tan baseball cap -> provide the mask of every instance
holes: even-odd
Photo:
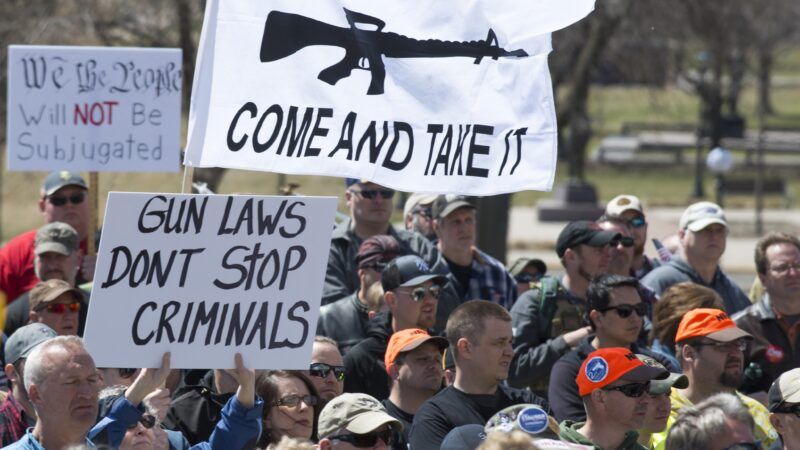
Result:
[[[768,392],[768,407],[771,412],[775,412],[784,403],[800,403],[800,368],[796,368],[785,372],[776,379],[771,386]]]
[[[605,213],[609,218],[620,218],[624,212],[632,210],[644,215],[643,209],[640,201],[638,197],[631,195],[620,195],[612,199],[607,205]]]
[[[73,227],[66,223],[60,222],[53,222],[43,226],[37,230],[34,243],[34,250],[36,255],[40,255],[48,252],[53,252],[68,256],[78,250],[79,246],[79,238],[77,232]]]
[[[54,301],[64,293],[69,293],[73,295],[77,301],[82,301],[83,295],[79,290],[72,287],[65,281],[58,279],[52,279],[39,283],[30,291],[29,298],[29,306],[31,311],[35,311],[39,309],[43,306]]]
[[[436,199],[439,196],[435,194],[429,194],[413,193],[406,201],[404,207],[404,217],[410,215],[414,208],[421,205],[431,205]]]
[[[401,422],[388,414],[385,409],[377,399],[366,394],[356,393],[345,393],[328,402],[322,410],[319,417],[318,430],[320,438],[328,437],[334,435],[338,430],[343,429],[356,434],[367,434],[388,423],[397,430],[402,432],[403,426]]]

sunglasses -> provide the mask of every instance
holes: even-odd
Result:
[[[644,393],[648,392],[650,387],[650,383],[649,382],[645,383],[635,383],[612,387],[606,387],[602,390],[611,391],[618,391],[627,397],[632,398],[637,398],[641,397]]]
[[[68,197],[64,196],[50,196],[47,198],[48,202],[54,206],[60,207],[66,205],[68,202],[74,205],[81,204],[85,199],[87,195],[83,192],[73,194]]]
[[[373,190],[367,189],[360,190],[353,190],[351,191],[360,195],[365,199],[375,199],[378,194],[384,199],[391,199],[395,195],[395,191],[390,189],[377,189]]]
[[[630,316],[634,311],[638,316],[643,317],[647,312],[647,305],[644,303],[639,303],[635,305],[626,304],[615,306],[609,307],[599,310],[604,313],[611,310],[615,310],[617,314],[620,318],[626,318]]]
[[[418,214],[423,216],[427,218],[432,218],[432,207],[419,207],[419,206],[414,208],[411,212],[413,213],[411,214]]]
[[[608,244],[612,247],[617,247],[620,243],[624,247],[628,248],[634,246],[634,239],[630,237],[626,236],[623,236],[618,239],[613,240]]]
[[[142,424],[143,427],[147,429],[153,428],[157,424],[157,420],[155,416],[150,414],[143,414],[141,418],[137,422],[133,424],[128,426],[128,429],[134,429],[138,424]]]
[[[780,414],[793,414],[800,418],[800,402],[795,404],[782,404],[772,412]]]
[[[321,378],[326,378],[331,371],[333,372],[335,378],[339,381],[343,381],[345,377],[345,366],[333,366],[328,364],[322,363],[311,363],[309,370],[310,375]]]
[[[71,312],[76,313],[80,311],[80,306],[81,306],[79,302],[74,302],[69,304],[57,303],[49,304],[37,309],[37,311],[47,310],[48,312],[56,314],[63,314],[67,312],[68,309]]]
[[[359,448],[369,448],[374,447],[377,443],[378,439],[382,440],[387,446],[392,446],[394,442],[394,437],[392,429],[387,429],[387,430],[376,432],[372,432],[365,434],[344,434],[330,437],[331,440],[337,440],[348,443]]]
[[[272,404],[274,406],[279,406],[296,407],[302,402],[309,406],[315,406],[318,400],[316,396],[309,394],[303,396],[295,395],[290,395],[282,398]]]
[[[736,350],[744,352],[747,348],[747,341],[743,339],[739,339],[729,342],[715,342],[717,341],[709,342],[705,341],[701,342],[697,342],[692,345],[699,347],[703,347],[705,346],[712,347],[716,350],[727,353]]]
[[[438,299],[441,292],[441,286],[434,285],[427,288],[419,287],[414,289],[410,291],[410,295],[414,300],[416,302],[420,302],[424,300],[426,294],[429,293],[433,299]],[[409,292],[408,290],[404,292]],[[400,289],[397,290],[400,291]]]
[[[640,228],[646,225],[647,223],[644,217],[638,216],[640,217],[635,217],[627,221],[628,225],[632,227],[633,228]]]
[[[387,266],[387,263],[374,263],[372,264],[368,264],[360,266],[359,267],[359,268],[366,269],[372,269],[382,273],[383,269]]]
[[[539,273],[535,274],[525,273],[523,273],[516,276],[515,279],[517,283],[528,283],[538,281],[542,278],[543,275]]]

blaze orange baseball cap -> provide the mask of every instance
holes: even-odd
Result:
[[[684,315],[679,325],[675,341],[680,342],[692,338],[704,336],[719,342],[730,342],[742,338],[752,338],[752,335],[737,327],[735,324],[725,312],[719,309],[709,308],[697,308]]]
[[[449,343],[445,338],[436,336],[430,336],[425,330],[414,328],[399,331],[392,334],[385,353],[384,360],[387,373],[390,373],[391,367],[395,365],[395,361],[400,353],[407,352],[415,349],[426,342],[432,342],[438,346],[441,352],[448,347]]]
[[[632,382],[644,382],[656,379],[666,379],[670,373],[662,367],[652,367],[645,364],[629,349],[617,347],[598,349],[589,354],[580,367],[576,380],[581,398],[590,394],[595,390],[602,388],[620,379]]]

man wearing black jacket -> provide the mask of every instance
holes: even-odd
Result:
[[[664,358],[659,355],[655,355],[635,344],[643,324],[643,318],[646,313],[646,306],[642,301],[638,279],[631,277],[604,274],[592,281],[587,291],[587,304],[589,320],[593,329],[593,334],[581,341],[577,348],[568,353],[556,362],[551,373],[548,394],[555,418],[560,422],[565,420],[582,421],[586,419],[586,411],[575,380],[581,365],[588,355],[598,349],[616,347],[629,348],[632,352],[646,355],[655,359],[672,372],[679,372],[679,368],[674,367]]]
[[[381,401],[389,397],[389,378],[383,361],[390,337],[395,332],[410,328],[430,329],[435,324],[438,298],[441,287],[447,281],[446,277],[433,274],[424,260],[415,255],[400,256],[391,261],[382,272],[381,279],[385,300],[390,312],[376,316],[371,322],[364,340],[349,351],[344,360],[346,371],[344,390],[351,393],[366,393]]]
[[[453,311],[447,323],[446,334],[453,353],[457,369],[454,384],[441,391],[425,403],[415,414],[410,435],[410,448],[417,450],[439,449],[444,438],[452,429],[463,425],[476,424],[483,425],[496,413],[509,406],[522,403],[539,404],[549,412],[548,402],[529,391],[507,387],[501,382],[507,378],[513,354],[512,343],[511,316],[503,307],[495,303],[482,300],[474,300],[462,304]]]

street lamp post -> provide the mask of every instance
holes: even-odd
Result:
[[[710,171],[714,173],[716,177],[716,203],[723,208],[724,196],[725,175],[731,171],[733,167],[733,158],[730,151],[721,147],[716,147],[709,152],[706,161],[706,165]]]

